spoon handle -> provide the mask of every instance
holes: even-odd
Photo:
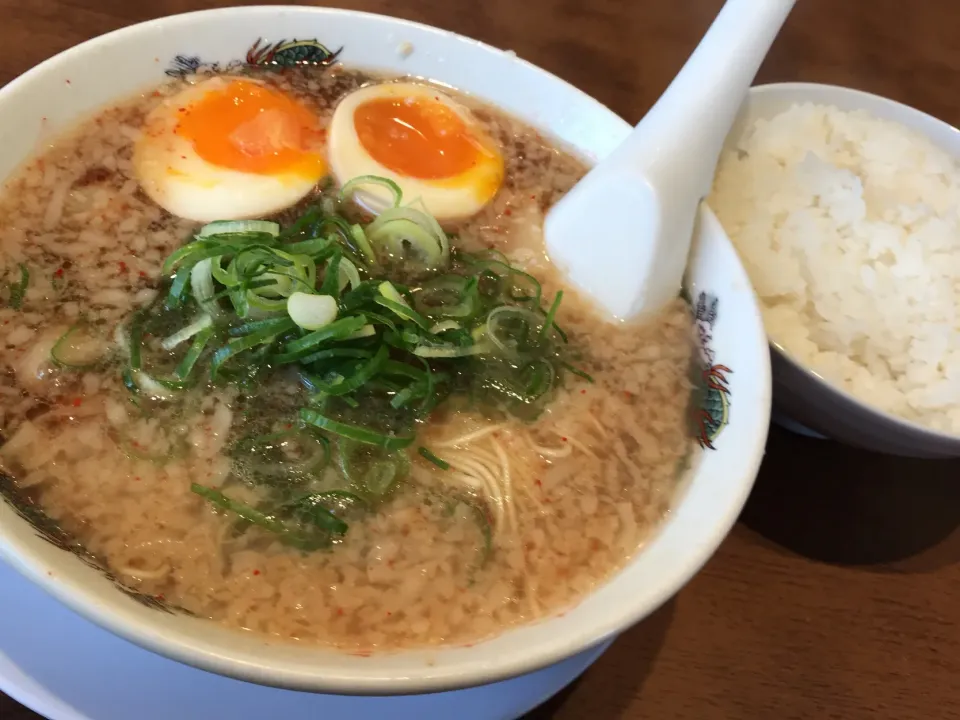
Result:
[[[648,182],[662,190],[675,189],[697,202],[708,193],[722,145],[760,65],[796,0],[727,0],[706,34],[674,80],[614,155],[645,174]]]

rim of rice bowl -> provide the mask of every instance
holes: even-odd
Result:
[[[403,694],[463,688],[532,672],[594,646],[644,618],[680,589],[712,555],[736,520],[755,479],[763,454],[770,414],[770,371],[768,347],[755,297],[735,252],[710,212],[705,208],[687,276],[690,289],[721,299],[720,311],[705,320],[718,361],[733,368],[729,383],[732,411],[723,414],[723,433],[713,450],[705,450],[655,534],[620,571],[590,592],[577,605],[540,622],[510,629],[471,646],[413,650],[360,657],[319,647],[301,647],[222,627],[204,619],[167,614],[130,600],[103,574],[46,540],[6,502],[0,502],[0,556],[41,587],[90,620],[143,647],[206,670],[262,684],[346,694]],[[324,44],[343,48],[343,64],[435,78],[495,104],[589,158],[604,157],[631,130],[629,124],[573,86],[513,55],[455,34],[411,22],[365,13],[325,8],[274,6],[229,8],[171,16],[114,31],[55,56],[0,89],[0,125],[7,141],[0,148],[0,177],[5,177],[47,136],[40,119],[56,130],[133,91],[162,81],[164,64],[176,56],[203,54],[206,60],[224,63],[241,55],[258,38],[321,37]]]
[[[810,367],[800,362],[778,342],[771,337],[769,338],[771,349],[778,353],[784,360],[790,363],[807,376],[811,382],[817,383],[826,392],[833,393],[852,405],[860,407],[892,424],[899,426],[904,433],[917,432],[932,438],[937,438],[950,443],[955,443],[960,452],[960,431],[956,434],[934,428],[928,427],[891,413],[866,402],[855,396],[843,388],[835,384]]]
[[[811,105],[847,113],[862,111],[868,114],[868,121],[877,120],[896,125],[898,131],[921,136],[936,150],[952,160],[955,171],[960,169],[960,130],[942,120],[903,103],[868,92],[835,85],[812,83],[770,83],[752,87],[739,117],[727,139],[726,150],[733,148],[745,134],[754,130],[758,121],[768,121],[789,111]],[[921,435],[953,445],[960,451],[960,428],[954,431],[932,426],[888,410],[857,395],[813,366],[805,362],[788,348],[782,334],[787,328],[785,324],[770,328],[765,318],[771,349],[801,372],[811,382],[845,402],[862,409],[891,425],[898,427],[905,435]],[[790,320],[811,333],[820,325],[809,324],[807,315]],[[842,354],[843,350],[831,350],[814,341],[817,354],[831,352]],[[821,160],[832,168],[848,166],[836,165],[834,156]],[[925,252],[924,267],[928,277],[932,261]],[[719,209],[714,199],[715,185],[708,200],[712,207]],[[817,291],[808,285],[804,291],[810,299]],[[758,294],[759,303],[765,307],[771,307],[765,299]],[[792,160],[788,164],[795,169],[803,160]],[[769,232],[780,232],[782,223],[770,228]],[[866,153],[857,152],[858,159],[864,161]],[[953,176],[953,183],[960,182],[959,173]],[[802,265],[815,266],[814,261],[805,261]],[[896,391],[906,397],[906,392],[897,387]],[[896,224],[897,220],[883,220],[889,224]],[[954,301],[954,307],[960,310],[960,302]],[[817,405],[814,395],[809,404]],[[848,294],[838,293],[841,300]],[[763,202],[759,196],[752,202]],[[827,232],[836,232],[832,226]],[[959,281],[960,276],[950,275]],[[870,370],[858,362],[861,368]]]

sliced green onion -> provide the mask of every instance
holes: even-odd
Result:
[[[451,466],[449,463],[437,457],[434,453],[424,446],[418,448],[418,453],[427,460],[443,470],[449,470]]]
[[[375,297],[374,302],[392,311],[401,318],[413,322],[423,329],[428,330],[431,324],[421,315],[410,307],[406,300],[389,281],[383,281],[378,287],[380,293],[380,297]]]
[[[280,232],[280,225],[272,221],[252,220],[243,221],[216,221],[203,226],[195,236],[199,238],[215,235],[223,235],[239,233],[262,233],[276,237]]]
[[[330,340],[344,339],[361,328],[366,322],[365,316],[359,315],[342,318],[331,323],[296,340],[286,343],[283,353],[275,358],[276,363],[293,362],[309,354],[319,345]]]
[[[212,272],[214,258],[205,258],[192,267],[190,278],[190,284],[193,295],[199,306],[212,317],[220,314],[220,308],[215,299],[215,290]]]
[[[540,339],[545,338],[549,330],[554,324],[554,320],[563,296],[563,290],[559,290],[556,295],[554,300],[549,309],[540,332]]]
[[[211,379],[215,379],[221,367],[230,359],[240,353],[255,348],[260,345],[271,343],[282,334],[294,328],[296,324],[291,320],[284,318],[282,323],[250,333],[242,337],[229,340],[227,344],[216,351],[211,361],[210,368]]]
[[[365,234],[374,248],[383,250],[396,260],[408,260],[410,253],[414,255],[419,265],[429,269],[445,267],[449,261],[449,242],[446,234],[434,218],[426,212],[409,207],[396,207],[384,210],[365,230]]]
[[[184,299],[192,270],[191,266],[184,264],[179,267],[169,290],[166,305],[167,309],[174,309],[180,306]]]
[[[250,321],[241,325],[230,328],[228,332],[232,337],[238,337],[250,334],[256,332],[272,330],[275,332],[283,332],[291,328],[289,318],[283,317],[273,317],[259,320]]]
[[[463,346],[448,344],[432,344],[422,343],[415,346],[412,351],[414,355],[423,358],[456,358],[489,353],[495,348],[490,342],[479,342],[471,345]]]
[[[324,499],[321,493],[304,496],[291,504],[294,516],[300,521],[309,523],[325,531],[333,534],[342,535],[346,533],[349,526],[324,506]]]
[[[373,356],[365,363],[358,367],[352,375],[343,379],[338,383],[328,384],[317,381],[315,384],[320,391],[332,396],[347,395],[365,384],[379,372],[388,358],[389,352],[387,345],[381,345]]]
[[[376,334],[376,328],[371,324],[367,324],[342,339],[347,340],[352,340],[370,337]]]
[[[499,349],[507,355],[516,357],[529,351],[534,343],[539,339],[543,321],[543,317],[526,308],[513,306],[500,306],[491,311],[487,318],[486,331],[486,337]]]
[[[325,271],[324,281],[320,290],[325,295],[333,296],[335,298],[339,298],[341,286],[340,285],[340,272],[339,274],[340,263],[343,256],[343,252],[337,251],[328,261]]]
[[[365,175],[355,177],[343,185],[340,192],[340,199],[343,200],[350,198],[361,185],[380,185],[385,187],[390,190],[393,195],[393,203],[392,207],[398,207],[402,199],[402,191],[399,185],[393,181],[384,177],[372,175]]]
[[[446,320],[435,324],[428,330],[432,334],[438,334],[452,330],[458,330],[463,328],[459,322],[451,320]]]
[[[144,315],[142,310],[134,314],[130,323],[129,336],[124,335],[122,328],[118,328],[117,335],[121,345],[125,344],[129,354],[129,365],[132,370],[138,370],[141,366],[141,348],[143,337],[143,331]]]
[[[593,377],[584,371],[579,369],[572,365],[562,361],[561,366],[572,373],[582,378],[591,383],[594,383],[595,381]]]
[[[331,348],[314,353],[301,358],[300,363],[303,365],[309,365],[323,360],[345,358],[370,358],[374,354],[367,350],[352,348]]]
[[[455,275],[444,275],[425,283],[415,297],[416,307],[423,314],[432,317],[442,317],[467,318],[475,315],[479,307],[480,301],[476,277],[466,277]]]
[[[157,399],[164,400],[170,400],[174,395],[170,386],[175,383],[163,383],[159,381],[146,372],[140,369],[131,369],[130,374],[131,378],[141,392]]]
[[[332,420],[318,412],[307,408],[301,408],[299,412],[300,419],[306,423],[348,439],[390,450],[398,450],[409,446],[415,439],[413,435],[407,436],[398,436],[381,433],[365,428]]]
[[[363,484],[368,493],[376,498],[386,494],[390,489],[397,478],[399,469],[397,463],[388,461],[382,461],[371,464],[364,475]]]
[[[362,227],[358,223],[350,226],[351,236],[354,243],[367,260],[375,266],[377,261],[375,253],[370,244]]]
[[[290,527],[279,519],[265,514],[243,503],[233,499],[218,490],[195,483],[190,485],[192,491],[219,509],[233,513],[250,524],[255,525],[277,535],[282,541],[306,551],[316,549],[330,543],[328,537],[320,538],[310,537]]]
[[[319,220],[322,212],[320,208],[315,206],[310,208],[305,212],[293,223],[279,233],[278,238],[283,239],[287,239],[307,230],[310,225],[316,224]]]
[[[318,295],[299,292],[293,292],[287,300],[286,310],[290,318],[300,327],[306,330],[317,330],[335,321],[338,313],[338,307],[336,299],[328,295]]]
[[[183,342],[185,342],[213,324],[213,321],[210,315],[204,314],[195,320],[175,333],[164,339],[161,343],[161,347],[165,350],[170,351]]]
[[[532,401],[537,400],[548,392],[553,385],[556,375],[553,365],[545,359],[540,359],[526,366],[520,374],[525,383],[524,389],[528,399]]]
[[[18,263],[18,267],[20,272],[20,279],[17,284],[10,283],[10,293],[9,304],[15,310],[20,310],[28,288],[30,279],[30,272],[24,263]]]
[[[122,381],[126,389],[133,394],[136,395],[140,393],[140,389],[133,378],[133,370],[126,368],[121,374]]]
[[[56,342],[51,350],[51,358],[56,365],[63,368],[79,370],[89,368],[98,364],[108,352],[108,347],[105,340],[91,332],[90,328],[83,324],[77,324],[68,329]]]
[[[334,239],[327,237],[322,237],[284,245],[283,248],[288,253],[307,256],[312,258],[316,261],[328,257],[331,252],[336,249],[336,244]]]
[[[341,292],[348,286],[352,288],[356,288],[360,285],[361,281],[356,265],[352,261],[345,257],[341,257],[338,268],[339,282],[339,289]]]
[[[220,509],[229,511],[254,524],[276,533],[282,533],[287,531],[286,525],[272,517],[266,515],[245,504],[230,498],[218,490],[195,483],[191,483],[192,492],[202,497]]]
[[[213,332],[212,328],[208,327],[199,332],[195,337],[188,351],[176,368],[174,374],[179,380],[184,381],[188,378],[207,345],[213,336]]]

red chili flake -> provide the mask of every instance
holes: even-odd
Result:
[[[539,486],[537,487],[542,487],[542,482],[540,479],[536,479],[535,481],[535,485]]]
[[[181,155],[181,159],[185,159],[188,157],[185,155]]]
[[[126,272],[128,268],[127,267],[126,263],[123,261],[119,261],[118,264],[119,270],[122,272]]]
[[[506,208],[503,214],[506,216],[510,216],[512,215],[512,211],[511,208]]]
[[[581,394],[586,394],[586,389],[581,389]]]
[[[342,608],[338,608],[337,610],[337,614],[338,616],[342,616],[344,613],[343,609]]]
[[[563,442],[567,442],[568,440],[568,438],[566,437],[561,437],[561,441]]]
[[[252,574],[255,576],[257,576],[261,574],[259,569],[254,569]]]
[[[66,84],[71,84],[71,81],[68,79],[65,80]]]
[[[530,195],[530,199],[532,200],[536,198],[536,196],[534,195]]]
[[[623,391],[624,396],[628,398],[630,398],[634,395],[629,391]]]
[[[146,273],[142,270],[138,272],[139,277],[143,278],[147,277]]]
[[[179,109],[178,107],[178,112],[186,112],[186,108],[184,107],[180,107]]]
[[[141,477],[139,476],[135,476],[134,479],[134,481],[139,482],[141,479]]]
[[[292,423],[287,423],[285,426],[286,429],[290,429],[293,427]]]
[[[134,440],[132,441],[131,442],[131,446],[135,448],[140,448],[141,446],[139,442]]]
[[[386,613],[387,618],[388,617],[392,616],[392,612],[388,611]]]
[[[154,97],[161,97],[161,95],[160,91],[156,90],[152,93],[153,98]]]
[[[73,399],[72,404],[75,408],[81,406],[82,402],[82,398],[77,398]]]
[[[157,595],[156,594],[155,598],[160,601],[164,601],[165,600],[165,596],[162,593]]]
[[[54,275],[59,278],[63,277],[64,272],[63,268],[59,268],[55,271]]]

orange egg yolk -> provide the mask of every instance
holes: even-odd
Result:
[[[373,159],[381,165],[401,175],[421,179],[443,179],[459,175],[477,165],[481,156],[490,154],[472,135],[461,117],[444,103],[416,97],[400,98],[383,97],[370,100],[359,105],[354,112],[354,123],[360,143]]]
[[[323,137],[316,117],[307,108],[281,93],[253,82],[234,80],[221,89],[211,90],[196,102],[176,109],[179,116],[175,132],[191,142],[197,155],[211,164],[241,172],[266,175],[290,173],[308,176],[321,176],[324,171],[324,161],[318,150]]]

